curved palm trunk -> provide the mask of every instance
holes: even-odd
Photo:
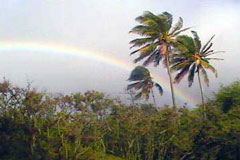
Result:
[[[198,77],[199,85],[201,93],[202,103],[203,107],[204,117],[206,117],[206,111],[204,98],[202,85],[201,80],[200,74],[198,70],[197,74],[198,72]]]
[[[151,92],[154,103],[155,107],[157,107],[155,97],[153,91],[153,89],[151,89]]]
[[[172,76],[170,70],[169,54],[168,52],[166,56],[167,60],[167,69],[169,78],[171,91],[172,99],[173,107],[176,108],[175,96],[174,92],[173,83]]]

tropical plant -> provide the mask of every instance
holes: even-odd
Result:
[[[239,106],[240,106],[240,81],[236,81],[230,84],[231,85],[225,86],[221,85],[219,91],[214,95],[216,103],[215,101],[213,104],[215,106],[219,106],[219,110],[220,109],[225,113],[226,113],[235,108]]]
[[[175,160],[200,160],[204,159],[233,160],[240,160],[240,98],[239,94],[240,90],[240,82],[238,81],[228,86],[222,86],[219,91],[215,94],[213,99],[206,103],[208,109],[208,113],[206,121],[202,121],[203,110],[196,108],[180,108],[177,113],[174,108],[162,107],[157,109],[150,104],[132,105],[125,104],[118,99],[112,99],[102,93],[94,91],[83,93],[74,93],[67,95],[55,95],[39,92],[31,88],[21,88],[13,85],[6,81],[0,84],[0,160],[24,160],[28,159],[39,160],[47,159],[54,160],[121,160],[125,159],[130,160],[167,160],[171,159]]]
[[[156,107],[156,101],[154,96],[153,89],[154,86],[158,88],[159,92],[162,96],[163,92],[163,90],[161,86],[156,82],[153,81],[153,78],[152,78],[148,69],[142,66],[136,66],[131,73],[129,79],[127,80],[131,81],[135,81],[127,86],[127,90],[133,89],[134,88],[136,90],[140,90],[136,95],[135,97],[136,99],[143,98],[148,100],[149,99],[149,95],[151,92],[153,100]]]
[[[172,22],[173,18],[171,14],[167,12],[161,13],[163,14],[155,15],[147,10],[143,15],[135,19],[141,24],[136,26],[129,32],[132,33],[138,34],[144,38],[138,38],[131,41],[130,44],[132,44],[131,48],[138,47],[138,49],[132,52],[131,51],[131,55],[138,52],[140,53],[139,57],[134,60],[135,64],[136,63],[144,59],[145,59],[143,65],[146,66],[151,63],[154,63],[155,66],[158,66],[161,60],[163,60],[163,65],[167,67],[168,74],[170,82],[170,87],[171,89],[173,106],[176,107],[174,91],[172,78],[169,66],[170,66],[170,59],[172,52],[173,47],[177,45],[175,39],[175,37],[181,33],[181,32],[185,31],[190,28],[182,29],[183,23],[183,19],[180,17],[178,22],[172,28]]]
[[[200,39],[196,31],[191,31],[193,35],[193,38],[189,36],[185,35],[178,36],[176,40],[177,40],[178,46],[180,53],[176,54],[174,54],[174,56],[171,69],[175,71],[179,71],[176,76],[175,78],[175,82],[178,83],[182,80],[185,75],[188,74],[188,84],[190,88],[193,84],[195,73],[197,73],[200,90],[201,92],[202,104],[205,111],[205,106],[203,90],[200,73],[203,77],[205,83],[209,86],[209,79],[206,70],[208,69],[212,71],[215,75],[217,78],[217,72],[215,68],[211,65],[209,61],[212,60],[223,60],[219,58],[208,57],[210,56],[223,51],[219,51],[215,52],[215,51],[211,49],[213,43],[211,42],[214,37],[213,35],[206,44],[202,47],[202,45]]]

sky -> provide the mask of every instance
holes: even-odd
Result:
[[[156,14],[167,11],[174,15],[174,22],[176,22],[180,16],[184,19],[184,27],[193,26],[192,30],[197,31],[203,44],[214,34],[216,35],[213,41],[215,50],[222,50],[227,53],[217,55],[225,61],[212,62],[218,70],[218,78],[215,78],[209,71],[210,79],[210,87],[204,86],[206,98],[211,97],[217,90],[220,84],[228,84],[240,78],[239,62],[240,54],[239,43],[240,45],[240,16],[239,12],[240,8],[240,0],[203,0],[199,1],[187,0],[89,0],[43,0],[39,1],[35,0],[0,0],[0,78],[4,77],[16,85],[25,86],[27,82],[32,82],[32,85],[40,90],[46,90],[53,93],[60,93],[84,92],[88,90],[98,90],[112,96],[116,96],[125,97],[125,90],[128,83],[127,80],[131,70],[137,64],[133,64],[133,60],[137,55],[129,57],[130,49],[129,41],[137,37],[128,33],[130,29],[137,25],[134,19],[145,11],[148,10]],[[187,103],[192,106],[200,102],[200,94],[198,84],[196,78],[193,87],[187,88],[186,77],[180,84],[175,86],[179,92],[177,96],[179,104]],[[164,87],[164,94],[162,97],[158,96],[157,101],[158,105],[171,104],[167,73],[163,66],[157,68],[149,67],[161,80],[158,82]],[[24,47],[15,47],[3,48],[7,44],[17,44],[20,46],[24,43]],[[95,57],[104,57],[109,59],[105,61]],[[79,52],[78,54],[73,54],[73,48]],[[112,63],[120,61],[122,65]],[[65,52],[59,51],[65,47]]]

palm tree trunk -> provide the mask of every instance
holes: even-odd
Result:
[[[130,89],[129,94],[131,98],[132,106],[136,105],[135,104],[134,97],[133,93],[134,95],[133,90],[132,92]]]
[[[167,69],[169,78],[171,91],[172,99],[173,107],[176,108],[175,97],[174,91],[173,84],[172,76],[170,70],[170,66],[169,57],[169,53],[166,54],[167,62]]]
[[[154,103],[155,107],[157,107],[155,97],[153,91],[153,89],[151,89],[151,92]]]
[[[201,79],[199,71],[198,72],[198,77],[199,85],[201,93],[202,103],[203,107],[204,117],[206,117],[206,111],[204,97],[203,90],[202,86]]]

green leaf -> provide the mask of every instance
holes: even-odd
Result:
[[[174,34],[176,31],[180,30],[183,26],[183,20],[180,16],[178,21],[172,29],[172,30],[170,34],[170,35]]]
[[[154,42],[155,40],[155,38],[149,37],[145,38],[141,38],[135,39],[129,42],[129,43],[133,45],[129,48],[138,47],[139,47],[148,43],[150,44]]]
[[[190,65],[188,65],[183,68],[181,70],[176,76],[175,79],[175,83],[179,83],[182,79],[188,72],[190,67]]]
[[[157,88],[161,96],[162,94],[163,96],[163,90],[161,86],[159,84],[155,82],[154,84]]]
[[[192,28],[193,27],[187,27],[189,28],[185,28],[176,32],[171,36],[174,37],[185,31],[186,31]]]
[[[138,25],[134,27],[129,33],[134,33],[139,34],[143,36],[152,36],[156,37],[159,36],[159,28],[154,28],[154,26],[146,26],[142,25]]]
[[[203,53],[203,52],[208,46],[210,42],[211,42],[215,35],[213,35],[209,40],[203,47],[200,52]]]
[[[169,32],[170,29],[172,25],[173,18],[171,14],[167,12],[164,12],[161,14],[167,18],[162,20],[164,21],[163,25],[164,31],[165,33]],[[161,15],[158,17],[163,17]]]
[[[201,42],[199,37],[197,33],[198,32],[192,31],[191,31],[193,35],[194,39],[194,44],[197,52],[199,53],[201,48]]]
[[[143,84],[140,80],[139,82],[137,82],[130,84],[127,86],[127,90],[133,89],[133,88],[137,90],[140,90],[138,89],[142,88]]]
[[[205,54],[213,52],[213,50],[208,51],[210,50],[208,49],[212,49],[211,48],[213,44],[214,43],[210,43],[206,49],[201,52],[199,52],[203,55],[207,55]]]
[[[153,62],[154,62],[154,61],[156,58],[155,59],[156,55],[154,52],[153,54],[152,54],[148,57],[146,61],[144,61],[143,65],[146,66]]]
[[[196,71],[195,72],[196,68],[196,64],[194,63],[191,67],[189,73],[188,80],[188,84],[189,82],[188,86],[191,87],[194,80],[194,76]]]
[[[217,78],[217,72],[215,68],[211,65],[203,60],[201,60],[201,63],[204,68],[209,69],[214,73]]]
[[[145,80],[151,78],[150,75],[150,74],[149,70],[144,67],[140,66],[136,66],[138,67],[135,67],[133,71],[132,71],[128,80],[130,81],[134,81]]]
[[[225,51],[215,51],[217,52],[206,53],[205,57],[206,56],[208,56],[213,55],[219,53],[225,53]]]
[[[192,37],[186,35],[182,35],[180,36],[179,36],[176,38],[177,42],[181,44],[181,45],[178,46],[182,47],[181,51],[188,51],[184,53],[188,53],[195,54],[196,50],[194,43],[194,41]]]
[[[133,52],[130,53],[130,55],[132,55],[140,51],[140,50],[144,50],[143,49],[148,47],[152,44],[146,44],[146,45],[138,49],[133,51]]]

